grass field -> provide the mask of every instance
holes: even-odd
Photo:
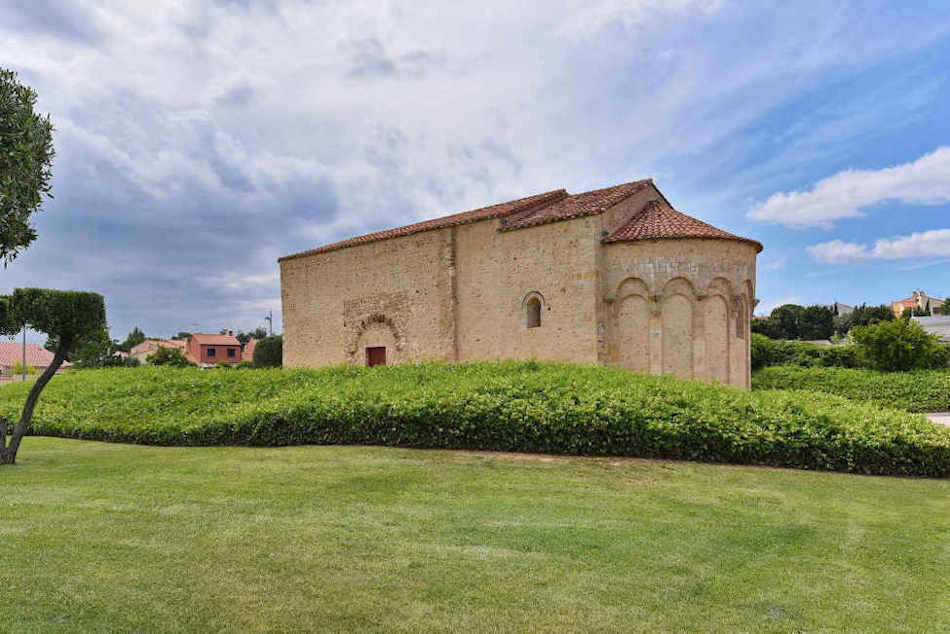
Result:
[[[0,586],[5,589],[3,631],[462,631],[815,631],[917,632],[950,630],[950,585],[945,582],[950,563],[950,482],[684,463],[355,447],[237,448],[160,448],[34,437],[25,440],[19,465],[0,469],[0,536],[3,546]]]

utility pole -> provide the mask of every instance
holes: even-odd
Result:
[[[273,328],[272,309],[271,311],[270,309],[268,314],[264,319],[268,322],[269,326],[269,335],[273,337]]]

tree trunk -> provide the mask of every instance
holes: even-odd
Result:
[[[2,461],[2,457],[5,453],[6,447],[6,441],[8,425],[8,420],[4,417],[0,415],[0,461]]]
[[[28,430],[36,404],[42,391],[62,364],[69,350],[70,342],[61,338],[52,362],[42,374],[36,380],[29,393],[19,421],[10,433],[9,445],[4,447],[0,444],[0,464],[15,464],[16,456],[22,439]]]

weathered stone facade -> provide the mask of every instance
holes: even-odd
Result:
[[[650,180],[574,196],[558,192],[406,228],[371,235],[284,258],[280,261],[284,327],[284,364],[288,367],[367,362],[367,348],[386,348],[386,363],[514,358],[612,364],[640,372],[665,373],[749,387],[749,322],[754,302],[757,243],[722,232],[673,210]]]

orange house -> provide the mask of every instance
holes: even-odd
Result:
[[[188,355],[192,361],[202,365],[214,365],[218,363],[239,363],[242,359],[242,347],[240,343],[233,335],[232,330],[225,335],[211,334],[192,334],[188,342]]]

